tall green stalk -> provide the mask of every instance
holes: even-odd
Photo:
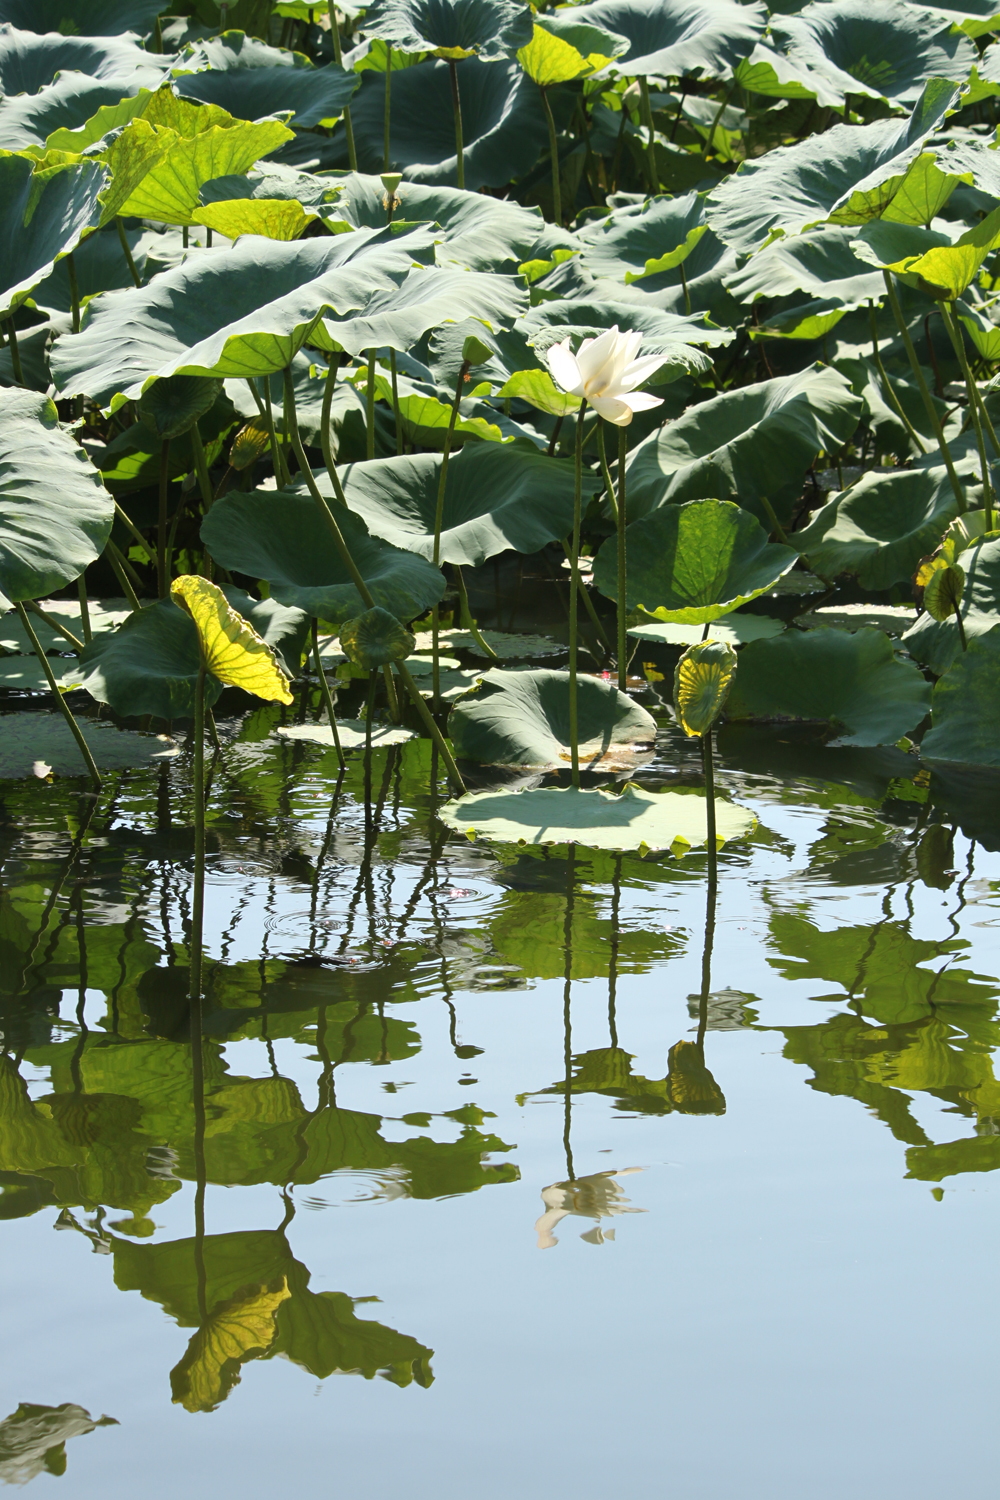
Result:
[[[333,512],[318,488],[302,444],[298,426],[290,367],[286,368],[284,377],[289,394],[290,437],[303,477],[343,564],[366,608],[374,608],[375,601],[350,552]],[[428,733],[442,756],[452,783],[462,795],[466,789],[450,749],[427,706],[405,662],[396,663],[396,669]],[[331,478],[338,502],[347,508],[346,497],[334,465]]]
[[[384,104],[384,147],[383,172],[388,172],[390,168],[390,115],[391,93],[391,66],[392,52],[391,45],[387,43]]]
[[[869,298],[869,314],[873,351],[873,359],[889,399],[912,441],[914,441],[923,455],[927,450],[921,438],[909,420],[891,383],[882,361],[879,349],[875,305],[873,300]]]
[[[36,636],[23,603],[17,602],[15,606],[23,629],[41,665],[50,689],[79,748],[96,791],[102,788],[102,780],[90,749],[75,718],[58,688],[51,665]]]
[[[72,333],[79,333],[81,323],[79,290],[74,255],[71,251],[65,258],[70,290],[71,303]]]
[[[202,659],[196,686],[194,729],[194,799],[195,859],[191,920],[191,935],[189,949],[189,996],[192,1001],[200,1000],[202,993],[202,966],[206,838],[205,833],[205,786],[204,759],[206,666]]]
[[[169,588],[167,550],[167,517],[169,493],[169,461],[170,439],[163,439],[161,446],[159,476],[159,496],[157,538],[157,572],[158,594],[161,599],[166,597]]]
[[[137,288],[141,288],[142,282],[131,251],[121,216],[116,216],[115,222],[122,250],[135,286]]]
[[[352,171],[357,171],[357,159],[350,105],[345,105],[343,111],[349,166]],[[330,28],[333,46],[335,63],[338,67],[342,66],[342,51],[339,30],[337,21],[335,0],[328,0],[328,5],[330,20]]]
[[[330,354],[327,377],[322,405],[321,424],[321,447],[328,472],[334,468],[330,425],[332,406],[339,366],[340,354],[336,351]]]
[[[647,175],[650,194],[654,197],[659,191],[659,181],[655,150],[655,132],[647,79],[644,75],[638,79],[640,90],[640,112],[648,133],[646,152]]]
[[[395,349],[390,347],[390,369],[393,409],[394,412],[397,456],[402,456],[404,451],[403,446],[403,434],[398,392],[396,354]]]
[[[718,851],[716,821],[714,767],[712,731],[711,725],[702,736],[702,750],[706,797],[707,843],[709,887],[713,892],[717,884],[717,855]]]
[[[78,578],[78,598],[80,607],[81,625],[84,643],[89,644],[92,638],[91,624],[89,610],[89,604],[86,579],[86,569]]]
[[[978,392],[967,357],[962,336],[945,301],[941,299],[939,306],[943,320],[964,375],[980,460],[984,499],[984,520],[986,531],[992,530],[993,510],[993,500],[991,474],[987,459]]]
[[[618,609],[617,621],[618,631],[618,685],[620,691],[626,692],[628,660],[627,619],[626,534],[627,522],[626,487],[627,427],[623,426],[619,429],[618,494],[617,519],[617,575]]]
[[[6,329],[9,340],[13,376],[16,384],[20,386],[25,385],[13,312],[8,315],[6,322]]]
[[[311,621],[311,642],[314,662],[320,685],[321,693],[332,735],[340,769],[346,769],[346,763],[340,740],[332,696],[321,659],[318,636],[318,620],[312,616]]]
[[[464,172],[464,143],[461,104],[456,60],[449,59],[449,66],[454,118],[456,149],[456,183],[459,190],[464,190],[465,185]]]
[[[451,445],[459,412],[461,396],[466,374],[471,366],[464,360],[459,373],[448,427],[445,438],[436,504],[433,552],[433,566],[440,569],[440,544],[447,474]],[[440,711],[439,624],[439,604],[435,603],[432,609],[432,678],[433,700],[435,711]]]
[[[467,591],[461,568],[458,564],[452,564],[459,592],[461,611],[461,621],[463,628],[468,629],[481,652],[487,657],[495,661],[499,659],[496,652],[489,645],[481,634],[471,612]]]
[[[575,479],[573,528],[570,557],[571,565],[571,578],[569,608],[569,715],[571,750],[571,774],[573,787],[580,787],[577,684],[577,599],[580,586],[579,573],[579,556],[582,516],[582,476],[584,415],[586,408],[586,398],[582,398],[577,416],[575,450]]]
[[[548,96],[545,87],[539,87],[548,128],[551,162],[553,208],[552,219],[555,224],[562,224],[561,186],[557,131]]]
[[[961,513],[967,509],[967,500],[952,459],[934,402],[923,375],[910,334],[904,319],[891,274],[888,270],[884,270],[883,275],[890,305],[930,421]]]
[[[376,350],[372,349],[368,351],[367,372],[366,403],[366,456],[369,461],[374,459],[375,447],[375,380]]]

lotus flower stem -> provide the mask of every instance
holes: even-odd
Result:
[[[456,150],[456,184],[459,190],[464,190],[465,185],[464,174],[464,142],[460,95],[456,61],[450,58],[449,63],[454,119]]]
[[[330,533],[339,556],[366,608],[374,608],[375,601],[352,556],[334,515],[319,489],[303,448],[299,432],[290,369],[286,368],[284,377],[289,394],[289,431],[292,444],[308,489]],[[461,795],[466,789],[448,745],[425,703],[405,662],[398,662],[397,670],[429,735],[441,754],[452,782]],[[332,482],[338,501],[347,508],[342,485],[334,467],[332,471]]]
[[[905,348],[947,471],[961,514],[967,509],[967,499],[955,468],[932,397],[925,380],[898,300],[891,273],[884,268],[883,275],[891,308]]]
[[[713,892],[717,885],[717,842],[715,797],[714,764],[712,738],[712,730],[710,726],[702,736],[702,749],[706,796],[707,847],[709,888]]]
[[[387,173],[390,169],[390,117],[392,49],[388,42],[386,54],[385,90],[384,99],[384,144],[383,171]]]
[[[85,644],[89,644],[92,639],[92,635],[86,579],[86,569],[78,578],[78,596],[80,608],[81,626]]]
[[[52,630],[61,635],[78,652],[83,651],[85,643],[79,639],[67,628],[34,601],[25,601],[27,608],[40,617]]]
[[[461,395],[469,365],[467,361],[463,361],[458,376],[449,424],[445,437],[436,504],[433,555],[432,561],[435,568],[440,568],[440,543],[446,486],[447,472],[451,445],[460,407]],[[434,603],[432,610],[432,680],[433,700],[435,711],[440,711],[439,632],[439,603]]]
[[[7,332],[9,340],[13,376],[17,385],[24,386],[24,380],[15,325],[13,312],[8,315],[7,322]]]
[[[129,270],[136,288],[141,288],[142,284],[129,244],[121,216],[116,216],[115,221],[120,242]]]
[[[465,583],[461,568],[456,564],[452,564],[458,586],[461,605],[461,614],[463,627],[468,629],[480,650],[489,658],[495,661],[499,659],[498,655],[489,645],[479,631],[471,612]]]
[[[372,349],[368,351],[367,372],[366,401],[366,456],[369,461],[374,459],[375,449],[375,376],[376,350]]]
[[[613,650],[611,642],[603,625],[594,607],[588,590],[581,585],[580,593],[590,620],[606,653],[610,654]],[[572,551],[571,538],[560,538],[560,544],[568,561],[572,562]]]
[[[167,553],[167,516],[169,493],[169,461],[170,439],[164,439],[161,444],[159,479],[159,500],[157,538],[157,571],[158,593],[160,598],[165,598],[169,588]]]
[[[579,571],[579,555],[582,512],[582,482],[583,422],[587,399],[582,397],[576,423],[574,513],[570,555],[571,573],[569,608],[569,722],[571,753],[571,773],[573,786],[580,788],[578,729],[577,677],[577,599],[580,586]]]
[[[626,486],[627,428],[623,425],[619,430],[618,496],[617,515],[617,567],[618,685],[621,692],[626,692],[628,662],[627,617],[626,534],[627,525]]]
[[[126,560],[109,537],[105,550],[105,554],[116,575],[132,611],[136,613],[140,612],[142,607],[128,575],[128,565]]]
[[[101,791],[102,781],[91,751],[76,720],[60,692],[47,656],[44,652],[33,629],[23,603],[17,602],[15,606],[22,626],[41,665],[49,686],[73,736],[77,743],[96,791]]]
[[[869,298],[869,313],[874,361],[889,399],[912,441],[914,441],[923,455],[928,450],[909,420],[891,383],[884,367],[879,350],[875,305],[873,300]]]
[[[74,255],[71,251],[65,258],[71,298],[72,332],[77,334],[80,330],[80,303],[78,281],[76,272]]]
[[[399,404],[397,380],[396,350],[390,347],[390,368],[393,406],[396,432],[396,448],[397,456],[403,456],[403,432]]]
[[[993,501],[990,468],[987,461],[984,435],[977,389],[968,361],[962,336],[945,301],[941,300],[939,304],[943,320],[964,375],[980,460],[985,512],[984,518],[986,531],[992,530]]]
[[[618,505],[606,455],[604,428],[604,420],[598,416],[597,433],[597,442],[600,465],[610,508],[616,528],[618,524]]]
[[[357,172],[357,160],[350,105],[345,105],[343,111],[349,166],[352,171]],[[335,0],[328,0],[330,27],[335,62],[338,68],[342,66],[342,50],[336,12],[336,5]]]
[[[321,659],[318,637],[318,620],[312,616],[311,623],[311,640],[314,662],[320,685],[321,694],[331,730],[339,765],[342,771],[347,767],[340,740],[333,701],[328,682]]]
[[[562,224],[561,187],[557,131],[546,89],[541,86],[540,91],[548,128],[550,148],[552,179],[552,222]]]
[[[640,90],[640,113],[648,132],[646,154],[647,172],[650,192],[654,197],[659,191],[659,181],[655,150],[655,130],[652,113],[647,78],[642,76],[638,79]]]
[[[206,666],[202,659],[196,686],[194,728],[194,826],[195,832],[194,873],[189,950],[189,996],[192,1001],[199,1001],[202,993],[202,961],[206,841],[205,834],[205,784],[204,755]]]

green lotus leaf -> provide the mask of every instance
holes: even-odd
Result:
[[[778,147],[757,160],[749,160],[707,197],[706,216],[710,227],[724,243],[744,255],[752,255],[778,234],[795,235],[827,220],[841,224],[864,223],[887,212],[896,197],[906,193],[908,172],[914,167],[930,134],[939,128],[957,96],[955,86],[943,80],[928,83],[907,121],[882,120],[860,129],[841,124],[794,145]],[[961,177],[960,173],[939,189],[937,212]],[[912,221],[926,223],[932,215]]]
[[[664,505],[629,525],[625,536],[628,551],[627,604],[661,620],[688,624],[707,623],[734,610],[773,587],[777,579],[794,565],[797,557],[793,548],[769,544],[767,534],[748,511],[730,502],[704,498],[679,505]],[[600,549],[594,563],[593,574],[595,586],[608,597],[617,600],[617,541],[612,536]]]
[[[951,244],[936,245],[918,254],[906,254],[901,260],[890,265],[889,269],[907,278],[913,278],[916,284],[935,298],[954,299],[962,295],[974,280],[987,257],[1000,243],[1000,207]]]
[[[447,433],[452,424],[452,401],[441,400],[431,389],[399,377],[397,383],[399,413],[405,439],[414,447],[443,450]],[[492,443],[507,441],[498,423],[502,421],[508,429],[515,427],[491,407],[468,400],[459,404],[464,408],[455,422],[453,430],[453,447],[466,436]],[[376,399],[393,406],[391,381],[376,367],[375,383]],[[368,385],[365,372],[351,389],[364,393]]]
[[[628,50],[630,44],[627,38],[613,34],[601,27],[576,21],[572,10],[540,15],[535,22],[531,42],[517,50],[518,61],[533,81],[543,87],[571,81],[587,76]]]
[[[726,710],[731,720],[802,721],[828,725],[835,736],[831,743],[858,746],[893,744],[916,729],[929,709],[930,687],[916,666],[896,658],[891,640],[881,630],[865,629],[849,635],[836,630],[787,631],[775,639],[753,642],[744,648]]]
[[[57,776],[78,777],[84,774],[79,748],[62,714],[44,712],[8,713],[3,716],[3,734],[0,738],[0,780],[30,777],[35,761],[45,762]],[[77,722],[100,770],[109,770],[158,764],[177,756],[180,748],[173,740],[160,736],[121,730],[109,725],[82,718]]]
[[[57,261],[75,250],[84,235],[96,228],[100,218],[99,195],[107,181],[107,172],[98,162],[76,161],[47,165],[0,150],[0,315],[21,305],[52,271]]]
[[[823,4],[811,3],[797,14],[775,17],[771,27],[772,42],[795,65],[821,77],[836,91],[832,104],[843,105],[846,95],[858,95],[912,104],[930,79],[950,79],[964,84],[979,55],[970,41],[936,16],[923,13],[919,7],[887,1],[874,8],[863,0],[824,0]]]
[[[641,355],[662,354],[663,364],[656,377],[657,384],[664,384],[686,373],[703,374],[711,367],[711,358],[704,350],[729,344],[734,336],[731,330],[704,326],[699,317],[685,317],[662,311],[639,293],[630,294],[623,288],[612,296],[606,295],[604,286],[598,283],[591,296],[579,300],[562,298],[544,301],[529,310],[516,326],[539,355],[566,338],[596,337],[614,325],[643,333]]]
[[[474,567],[509,548],[522,553],[534,553],[573,529],[574,466],[523,446],[471,442],[451,456],[447,472],[441,532],[440,557],[443,562]],[[371,534],[428,559],[432,559],[441,458],[430,453],[350,465],[344,472],[344,488],[349,508],[362,517]],[[586,473],[585,494],[594,494],[601,488],[600,476]],[[323,489],[325,476],[317,475]]]
[[[689,647],[680,658],[675,669],[673,702],[677,720],[688,737],[702,736],[709,732],[726,702],[736,668],[736,653],[728,643],[715,639],[706,639]]]
[[[829,299],[821,299],[787,307],[758,322],[750,335],[752,339],[777,338],[813,341],[824,338],[843,318],[846,310]]]
[[[707,230],[702,196],[693,192],[680,197],[658,196],[641,204],[614,211],[596,226],[583,228],[578,237],[584,245],[581,263],[593,276],[631,283],[673,268],[685,261]]]
[[[119,83],[140,70],[149,72],[151,57],[143,48],[137,37],[126,35],[89,36],[59,34],[57,27],[49,34],[39,35],[31,29],[20,30],[9,24],[0,28],[0,91],[4,95],[35,94],[53,82],[59,73],[73,71],[98,79],[113,79]]]
[[[216,202],[193,213],[191,217],[192,224],[203,225],[233,241],[243,234],[256,234],[272,239],[287,241],[299,239],[310,224],[316,222],[316,215],[306,213],[299,204],[285,200],[238,200]]]
[[[751,53],[738,64],[734,71],[735,81],[749,93],[757,93],[767,97],[786,99],[815,99],[821,107],[831,107],[836,99],[836,93],[821,75],[813,74],[806,68],[795,63],[766,45],[758,42]]]
[[[440,809],[437,815],[446,826],[471,838],[506,844],[574,845],[611,850],[670,850],[678,855],[707,843],[706,800],[701,796],[676,792],[648,792],[630,783],[619,796],[597,789],[546,787],[522,791],[487,791],[468,794]],[[750,811],[716,798],[716,837],[720,843],[752,833],[757,821]]]
[[[734,0],[677,0],[669,6],[651,4],[646,0],[599,0],[573,8],[573,20],[599,26],[629,39],[629,50],[609,64],[605,71],[631,77],[648,75],[680,77],[689,74],[728,79],[737,63],[751,52],[766,26],[766,9],[760,4],[739,4]]]
[[[64,395],[87,394],[107,404],[118,391],[136,398],[151,380],[179,373],[238,377],[264,375],[284,368],[301,348],[320,314],[330,308],[340,313],[361,307],[374,292],[400,281],[416,257],[431,253],[426,233],[395,235],[387,229],[288,243],[248,237],[222,252],[193,257],[156,277],[148,287],[104,294],[87,305],[81,333],[54,346],[50,361],[54,380]]]
[[[114,129],[125,125],[141,110],[162,79],[161,67],[148,67],[118,78],[92,78],[81,72],[64,72],[37,93],[22,93],[0,97],[0,138],[10,149],[42,148],[56,150],[81,151]]]
[[[514,202],[443,186],[408,181],[396,191],[404,206],[397,212],[409,222],[432,222],[443,232],[436,249],[437,264],[461,266],[472,271],[513,272],[533,247],[544,227],[539,211]],[[342,185],[342,194],[337,206],[344,219],[357,228],[379,228],[385,223],[384,189],[378,176],[347,172],[317,179],[328,193],[332,183]]]
[[[962,565],[967,578],[960,612],[967,642],[992,631],[1000,622],[1000,537],[994,532],[962,552]],[[948,670],[962,651],[955,617],[939,622],[926,613],[903,635],[902,644],[915,659],[939,676]]]
[[[921,755],[929,761],[953,761],[969,764],[1000,766],[1000,625],[970,640],[967,651],[960,652],[949,669],[934,687],[931,700],[932,726],[921,742]]]
[[[201,536],[214,558],[226,568],[268,581],[272,598],[337,625],[362,613],[365,606],[351,581],[315,504],[308,494],[259,490],[246,494],[231,491],[215,503],[202,524]],[[441,572],[424,559],[370,536],[360,518],[338,506],[336,518],[349,550],[377,605],[404,621],[416,618],[442,597],[446,586]]]
[[[918,8],[926,12],[938,15],[942,21],[957,26],[970,38],[975,38],[997,29],[1000,24],[1000,13],[995,0],[938,0],[934,3],[926,3],[922,2]]]
[[[73,37],[116,37],[125,32],[134,32],[141,36],[151,31],[156,18],[163,8],[163,0],[0,0],[0,23],[8,23],[17,28],[42,34],[68,30],[70,24]]]
[[[180,95],[217,105],[243,120],[291,111],[296,127],[303,129],[333,125],[361,83],[358,75],[334,63],[317,68],[302,54],[274,48],[238,30],[230,30],[184,49],[171,73]]]
[[[783,621],[767,616],[739,613],[715,618],[711,624],[711,639],[737,647],[754,640],[770,638],[780,634],[784,628]],[[639,641],[687,647],[696,644],[703,638],[704,625],[659,621],[655,623],[644,623],[629,627],[628,634]]]
[[[483,673],[480,688],[457,703],[449,716],[449,733],[456,756],[482,763],[556,769],[570,764],[569,673],[545,669],[512,670],[494,669]],[[590,676],[578,677],[578,726],[580,763],[597,770],[624,770],[647,758],[655,740],[656,724],[651,715],[611,684]]]
[[[548,134],[540,91],[515,61],[484,62],[472,56],[456,65],[463,123],[465,189],[473,193],[484,187],[502,187],[534,167]],[[390,161],[405,179],[440,186],[455,184],[457,167],[449,64],[442,61],[427,61],[394,75],[391,86]],[[363,172],[376,174],[382,170],[384,155],[385,75],[367,72],[351,105],[358,164]],[[572,104],[554,93],[551,104],[559,124],[567,118]],[[342,152],[338,164],[347,166],[346,146],[334,141],[331,145]]]
[[[102,449],[95,453],[95,462],[106,486],[116,498],[145,487],[158,485],[162,455],[162,442],[144,422],[136,422],[121,431]],[[223,441],[238,419],[232,403],[223,394],[199,421],[199,433],[209,468],[217,460],[222,450]],[[168,456],[168,468],[171,479],[181,478],[195,470],[195,458],[189,427],[181,436],[172,440]],[[204,377],[170,377],[171,380],[195,381],[205,385]],[[153,392],[164,382],[155,382],[147,395]]]
[[[396,0],[376,0],[365,12],[363,30],[405,53],[428,53],[439,58],[456,60],[477,56],[486,62],[509,58],[532,40],[531,8],[511,0]]]
[[[154,437],[162,442],[177,438],[188,432],[215,404],[223,389],[222,380],[188,375],[177,375],[154,382],[144,393],[138,402],[136,409],[140,420]]]
[[[198,629],[190,614],[167,597],[129,616],[117,631],[96,635],[66,675],[66,684],[84,687],[98,702],[106,703],[122,717],[138,717],[150,714],[162,720],[193,717],[201,659]],[[257,601],[243,591],[228,586],[223,591],[229,603],[273,650],[290,677],[297,675],[308,628],[308,617],[300,610],[287,608],[273,600]],[[210,706],[219,698],[225,684],[209,671],[205,680],[206,703]]]
[[[694,406],[676,421],[649,436],[634,449],[627,463],[627,514],[632,521],[661,505],[696,498],[716,497],[737,501],[766,521],[766,512],[759,499],[764,495],[778,514],[787,518],[801,491],[806,474],[820,451],[835,452],[854,435],[862,408],[845,377],[834,369],[815,366],[797,374],[735,389]]]
[[[476,317],[489,328],[509,326],[528,308],[528,294],[519,278],[435,266],[417,268],[397,287],[374,292],[361,313],[335,318],[327,317],[312,332],[309,340],[319,348],[328,343],[355,355],[372,348],[392,348],[404,353],[428,331],[445,323]]]
[[[884,281],[880,273],[861,260],[850,246],[857,233],[845,227],[829,226],[793,238],[774,241],[726,279],[726,286],[739,301],[747,303],[762,297],[782,297],[801,292],[813,297],[837,301],[844,310],[867,304],[869,299],[880,301],[885,295]]]
[[[341,645],[349,660],[369,671],[407,658],[413,650],[415,642],[412,634],[404,628],[396,617],[383,609],[376,607],[351,620],[344,622],[340,628]]]
[[[807,527],[795,533],[795,542],[813,570],[830,579],[845,571],[856,575],[864,589],[879,590],[910,579],[921,557],[934,549],[959,508],[945,467],[939,466],[909,469],[884,474],[866,473],[858,482],[829,501],[812,518]]]
[[[60,429],[55,404],[45,396],[16,389],[0,390],[0,596],[11,602],[37,598],[75,580],[104,550],[110,536],[115,506],[91,462],[69,435]]]
[[[937,559],[942,565],[934,568],[924,586],[923,605],[926,612],[938,621],[946,620],[959,612],[964,591],[965,577],[963,569],[956,564],[948,564],[942,559]]]
[[[538,409],[550,415],[561,417],[579,412],[580,396],[571,396],[556,386],[550,374],[542,368],[515,372],[503,385],[498,393],[501,398],[512,398],[526,401]]]

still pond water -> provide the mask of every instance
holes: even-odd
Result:
[[[5,1290],[0,1313],[0,1478],[68,1497],[359,1494],[502,1500],[534,1490],[591,1498],[621,1490],[711,1500],[841,1497],[930,1500],[958,1487],[986,1495],[996,1481],[1000,1091],[992,1061],[1000,1040],[1000,803],[995,782],[937,781],[902,751],[823,748],[766,731],[720,733],[719,789],[756,811],[757,833],[723,851],[714,911],[701,854],[678,858],[482,846],[446,832],[434,814],[447,795],[423,741],[374,752],[368,804],[360,755],[338,785],[333,752],[273,736],[281,708],[226,718],[210,798],[206,950],[210,960],[200,1048],[192,1048],[185,965],[192,854],[189,759],[111,775],[96,802],[76,781],[0,783],[2,1070],[0,1074],[0,1224]],[[657,759],[636,778],[649,787],[697,781],[698,761],[664,714]]]

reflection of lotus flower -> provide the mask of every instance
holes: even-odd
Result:
[[[618,1172],[606,1171],[570,1181],[557,1183],[543,1189],[541,1195],[548,1209],[537,1221],[535,1227],[538,1234],[538,1248],[551,1248],[559,1242],[550,1232],[562,1218],[571,1215],[597,1220],[598,1228],[580,1237],[591,1243],[602,1244],[606,1238],[613,1238],[613,1231],[602,1232],[599,1225],[601,1219],[627,1213],[645,1212],[645,1210],[627,1207],[628,1201],[614,1177],[639,1172],[642,1168],[630,1168]]]
[[[584,339],[576,355],[571,352],[569,338],[549,349],[546,357],[554,380],[570,395],[584,397],[601,417],[619,426],[628,426],[635,411],[650,409],[663,403],[660,399],[634,389],[658,369],[663,362],[662,356],[654,355],[636,359],[643,335],[638,332],[619,333],[618,326],[614,326],[598,337]]]

